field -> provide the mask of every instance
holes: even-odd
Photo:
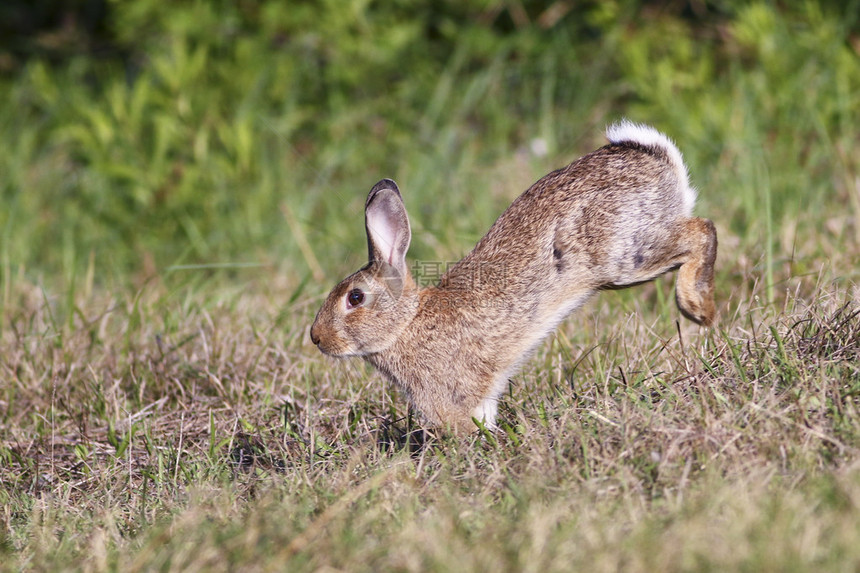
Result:
[[[277,2],[175,4],[140,1],[111,4],[109,55],[83,25],[43,33],[31,48],[1,45],[0,49],[0,202],[0,570],[689,571],[856,571],[860,566],[860,3],[763,3],[535,2],[392,3],[386,9],[355,0],[290,10]],[[563,323],[514,378],[500,406],[500,431],[457,438],[425,430],[402,396],[362,361],[326,359],[310,342],[308,328],[331,285],[366,262],[362,207],[368,190],[381,177],[397,179],[413,222],[412,262],[423,272],[463,256],[511,201],[540,176],[603,144],[603,127],[623,116],[654,125],[679,144],[699,193],[696,214],[714,220],[719,236],[716,326],[705,330],[683,319],[675,306],[672,275],[630,290],[605,292]]]

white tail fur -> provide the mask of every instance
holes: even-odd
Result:
[[[697,195],[696,190],[690,186],[688,172],[681,153],[677,147],[671,139],[654,128],[644,124],[638,124],[623,118],[620,122],[610,125],[606,130],[606,137],[613,144],[620,144],[626,142],[632,142],[645,147],[656,147],[664,150],[674,166],[682,185],[684,212],[684,216],[691,216]]]

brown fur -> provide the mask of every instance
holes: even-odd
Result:
[[[678,268],[677,301],[684,316],[706,326],[714,321],[713,279],[717,242],[712,222],[688,216],[693,196],[686,180],[686,170],[668,150],[671,143],[644,145],[634,140],[608,145],[540,179],[512,203],[467,256],[450,269],[436,286],[419,289],[404,263],[410,237],[408,219],[398,188],[391,180],[383,180],[371,190],[366,207],[370,264],[336,286],[320,310],[311,329],[311,338],[323,352],[337,356],[361,355],[407,393],[410,400],[430,423],[462,431],[474,429],[473,416],[493,425],[497,399],[523,358],[565,317],[601,289],[629,287]],[[347,309],[346,296],[355,288],[367,295],[362,305]]]

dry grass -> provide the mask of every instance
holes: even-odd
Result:
[[[340,568],[425,570],[476,569],[633,571],[709,569],[792,570],[852,568],[860,564],[860,424],[860,309],[855,292],[823,280],[798,279],[776,304],[767,305],[752,278],[734,283],[721,282],[749,292],[723,299],[722,324],[709,332],[675,322],[667,280],[628,293],[609,293],[567,323],[515,379],[501,411],[502,433],[460,440],[423,434],[409,417],[403,400],[360,361],[329,361],[312,348],[305,333],[318,300],[301,298],[283,309],[290,280],[234,291],[204,285],[174,289],[150,281],[135,297],[80,300],[71,320],[58,316],[58,304],[40,290],[17,283],[3,328],[2,387],[2,551],[12,554],[11,568],[113,570]]]
[[[245,3],[190,3],[184,8],[113,2],[129,28],[156,15],[169,25],[143,26],[132,68],[77,58],[67,66],[34,61],[0,83],[10,105],[0,108],[0,196],[0,570],[171,571],[179,570],[826,571],[860,571],[860,211],[859,70],[855,3],[719,3],[719,20],[681,16],[682,8],[653,11],[626,3],[586,3],[562,34],[525,27],[501,47],[471,16],[462,22],[466,35],[450,34],[451,61],[387,54],[382,68],[355,46],[381,55],[378,34],[344,34],[327,18],[302,41],[286,42],[272,14],[295,26],[304,13],[273,2],[236,37],[236,11],[254,13]],[[329,361],[311,345],[306,331],[326,290],[364,255],[363,190],[384,175],[400,181],[413,216],[412,258],[458,259],[527,184],[602,143],[601,127],[622,115],[653,124],[679,142],[700,195],[696,212],[716,221],[720,243],[717,283],[721,320],[711,331],[680,321],[668,279],[627,291],[607,292],[563,325],[515,378],[500,408],[501,432],[458,440],[423,432],[399,395],[360,361]],[[356,59],[340,73],[321,78],[316,53]],[[388,41],[427,26],[423,16],[386,25]]]

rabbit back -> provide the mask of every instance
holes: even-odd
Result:
[[[510,298],[522,301],[525,296],[545,301],[554,308],[562,300],[576,299],[576,292],[590,292],[604,288],[618,288],[644,281],[675,266],[674,255],[679,247],[677,238],[691,214],[696,194],[689,184],[687,172],[679,151],[666,137],[652,129],[631,124],[626,130],[613,126],[607,131],[611,138],[609,144],[540,179],[512,203],[470,253],[442,278],[442,286],[468,288],[474,297]]]

